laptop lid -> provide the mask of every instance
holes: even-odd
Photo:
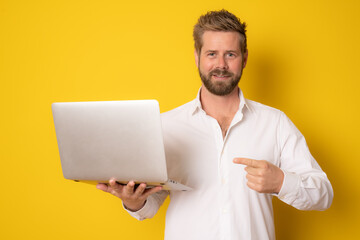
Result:
[[[73,102],[51,104],[55,127],[63,174],[66,179],[81,180],[93,180],[101,182],[107,181],[112,177],[124,182],[131,180],[138,182],[165,182],[167,178],[167,173],[159,107],[157,100],[132,100],[128,101]]]

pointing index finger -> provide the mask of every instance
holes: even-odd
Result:
[[[258,168],[256,167],[261,167],[259,163],[259,161],[253,159],[245,158],[234,158],[233,162],[239,164],[245,165],[251,167]]]

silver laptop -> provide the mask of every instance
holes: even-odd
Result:
[[[126,184],[130,180],[140,183],[144,182],[151,186],[162,185],[164,189],[173,190],[189,190],[192,189],[175,181],[168,179],[162,132],[159,105],[156,100],[133,100],[131,101],[116,101],[82,102],[52,103],[52,109],[56,133],[60,156],[63,174],[66,179],[90,183],[101,182],[106,182],[113,177],[120,183]]]

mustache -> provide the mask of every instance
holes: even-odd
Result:
[[[210,76],[215,75],[221,75],[226,77],[230,77],[234,75],[234,74],[226,70],[216,69],[215,69],[209,72],[209,74]]]

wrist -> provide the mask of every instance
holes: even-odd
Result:
[[[146,202],[146,199],[145,201],[140,203],[136,204],[127,203],[123,201],[123,206],[128,210],[132,212],[136,212],[140,210],[142,208],[143,208]]]

